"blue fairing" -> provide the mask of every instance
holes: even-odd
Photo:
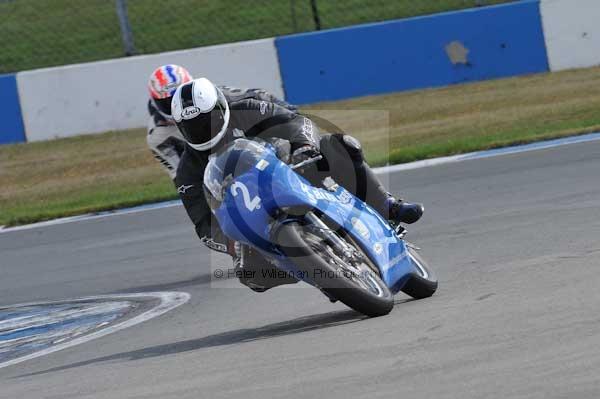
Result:
[[[412,273],[417,271],[408,255],[404,242],[399,239],[389,224],[369,206],[340,186],[334,192],[314,187],[306,180],[277,158],[274,152],[269,149],[258,151],[253,145],[254,157],[244,155],[244,159],[240,160],[239,154],[235,155],[237,165],[234,172],[226,170],[228,162],[221,162],[218,169],[211,160],[212,171],[205,174],[205,183],[212,178],[213,184],[226,179],[229,174],[234,175],[220,194],[222,203],[213,211],[224,233],[232,239],[249,244],[278,260],[279,267],[285,270],[293,270],[293,265],[281,256],[278,250],[271,242],[270,237],[271,229],[275,216],[280,209],[304,206],[318,210],[346,230],[380,270],[383,280],[393,293],[398,292]],[[218,194],[219,184],[211,192]],[[220,157],[229,156],[231,161],[231,154],[225,154]]]

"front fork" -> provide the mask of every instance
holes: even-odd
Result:
[[[329,242],[334,248],[338,254],[342,256],[347,259],[351,259],[354,257],[355,253],[354,249],[344,240],[342,239],[332,230],[319,218],[312,211],[308,211],[305,216],[305,220],[321,231],[325,240]]]

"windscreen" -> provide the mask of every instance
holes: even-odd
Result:
[[[204,181],[205,188],[208,192],[207,198],[212,208],[219,206],[223,199],[223,190],[235,177],[244,173],[257,164],[265,155],[266,148],[254,141],[243,139],[238,139],[223,150],[213,156],[205,170]]]

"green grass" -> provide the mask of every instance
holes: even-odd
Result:
[[[21,201],[11,206],[8,214],[0,216],[0,224],[16,225],[30,223],[42,220],[48,220],[60,217],[72,216],[87,213],[93,213],[100,210],[104,211],[129,207],[146,203],[159,202],[176,198],[172,183],[163,179],[156,179],[155,181],[130,186],[103,184],[96,185],[93,189],[82,190],[75,195],[67,195],[63,197],[49,196],[36,203],[29,201]]]
[[[164,177],[145,147],[145,133],[142,128],[132,131],[86,136],[43,142],[0,146],[0,224],[19,224],[65,216],[130,206],[146,202],[160,201],[174,197],[172,181]]]
[[[319,115],[360,139],[369,162],[374,165],[404,162],[596,131],[600,131],[600,68],[561,72],[420,91],[399,93],[316,105],[302,110],[307,113]],[[77,137],[45,142],[0,146],[0,225],[12,225],[169,199],[177,198],[173,184],[147,149],[143,128],[129,131]]]
[[[167,1],[149,0],[128,0],[128,10],[136,47],[140,54],[153,53],[237,41],[262,38],[314,30],[314,24],[309,0],[171,0]],[[0,73],[120,57],[124,54],[114,0],[0,0],[0,37],[5,38],[0,56]],[[323,29],[434,13],[471,7],[477,4],[496,4],[515,0],[441,0],[425,1],[403,0],[316,0]]]

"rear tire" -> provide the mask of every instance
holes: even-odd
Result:
[[[355,310],[370,317],[376,317],[388,314],[394,306],[393,296],[385,284],[376,273],[368,267],[361,269],[360,276],[352,274],[353,278],[342,276],[340,270],[339,256],[337,265],[325,246],[329,245],[322,240],[323,250],[315,249],[315,243],[308,240],[307,234],[313,234],[308,232],[305,226],[294,222],[281,225],[275,233],[273,239],[278,244],[285,255],[292,260],[300,272],[310,277],[314,284],[329,296],[339,300],[346,305]],[[362,251],[347,239],[346,242],[362,253]]]
[[[416,299],[422,299],[430,297],[435,293],[438,287],[438,283],[437,278],[433,271],[429,267],[427,263],[421,257],[416,250],[407,245],[407,250],[411,258],[419,270],[419,273],[413,273],[402,289],[402,292]]]

